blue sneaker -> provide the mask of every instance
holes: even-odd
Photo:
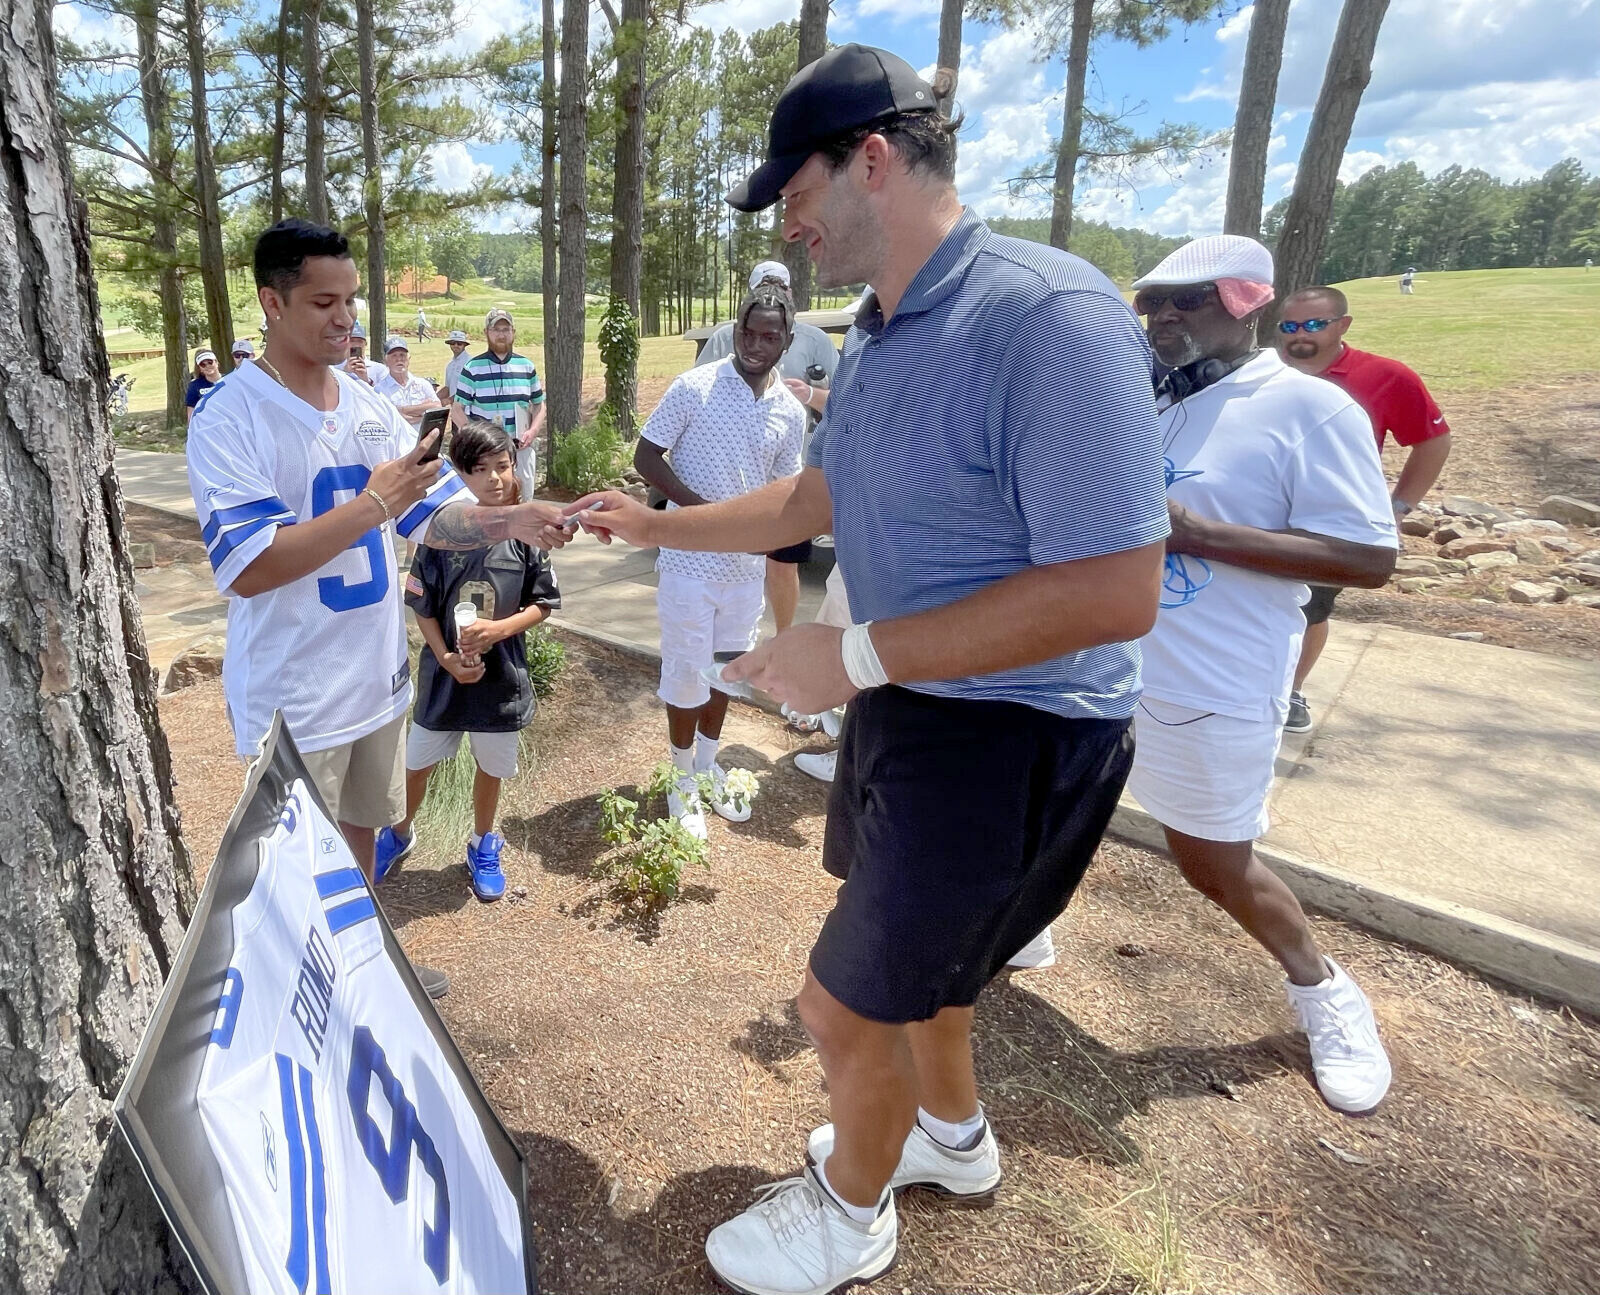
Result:
[[[414,845],[414,836],[402,838],[392,828],[386,826],[378,832],[375,843],[375,883],[382,883],[391,872],[397,870]]]
[[[502,897],[505,889],[505,882],[500,862],[500,856],[504,843],[504,838],[499,833],[491,832],[484,835],[476,849],[468,842],[465,864],[474,894],[482,902],[491,902]]]

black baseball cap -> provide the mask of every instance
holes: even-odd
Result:
[[[883,49],[850,43],[831,50],[792,77],[775,104],[770,124],[767,161],[727,196],[726,201],[737,210],[756,213],[777,203],[782,188],[820,146],[836,136],[907,113],[934,111],[938,107],[934,90],[906,61]]]

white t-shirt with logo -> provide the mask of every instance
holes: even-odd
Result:
[[[375,381],[374,388],[377,393],[389,399],[397,408],[413,405],[437,403],[437,395],[435,387],[425,379],[413,373],[408,373],[407,383],[401,384],[387,370]],[[412,426],[421,424],[419,418]]]
[[[389,525],[372,528],[319,570],[252,598],[234,595],[233,582],[271,543],[279,527],[313,519],[361,494],[375,466],[412,451],[417,437],[391,402],[335,368],[340,403],[333,411],[318,411],[254,366],[245,366],[215,390],[190,423],[187,445],[189,482],[218,589],[230,598],[222,684],[239,754],[253,755],[279,708],[299,749],[308,753],[354,741],[406,712],[411,696],[402,596]],[[401,536],[422,543],[436,509],[456,497],[471,502],[459,477],[443,462],[427,495],[394,521]]]
[[[766,391],[758,398],[729,358],[717,364],[697,367],[677,376],[641,431],[642,437],[668,452],[673,470],[685,486],[711,503],[730,499],[800,472],[806,410],[773,373]],[[762,554],[705,553],[661,548],[656,569],[717,583],[741,583],[763,579],[766,570]]]
[[[1393,549],[1399,547],[1389,494],[1367,414],[1337,386],[1287,367],[1274,349],[1266,349],[1226,378],[1161,411],[1160,424],[1170,480],[1169,498],[1201,517],[1271,531],[1302,530],[1333,538]],[[1306,584],[1211,560],[1212,579],[1187,605],[1161,609],[1155,627],[1142,641],[1144,694],[1177,705],[1275,723],[1286,714],[1288,693],[1305,623],[1300,609],[1310,595]],[[1192,579],[1202,579],[1196,558],[1184,557]]]

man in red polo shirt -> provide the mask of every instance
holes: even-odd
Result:
[[[1343,339],[1352,322],[1345,295],[1336,288],[1314,285],[1291,294],[1283,302],[1276,341],[1284,362],[1303,372],[1328,379],[1346,391],[1368,413],[1381,451],[1388,435],[1409,451],[1391,495],[1396,521],[1412,510],[1438,479],[1449,453],[1451,434],[1446,419],[1419,376],[1404,363],[1350,347]],[[1285,732],[1308,732],[1313,725],[1301,688],[1327,641],[1327,625],[1339,588],[1314,585],[1304,610],[1307,626],[1293,685]]]

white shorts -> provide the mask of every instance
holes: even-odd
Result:
[[[710,582],[670,572],[659,573],[658,602],[662,662],[658,696],[671,707],[694,710],[710,700],[710,689],[699,672],[714,664],[714,653],[743,653],[756,646],[764,607],[762,580],[735,583]]]
[[[408,771],[427,769],[454,756],[459,749],[463,736],[469,738],[473,757],[479,769],[491,777],[502,779],[514,777],[518,771],[520,732],[470,732],[430,730],[412,723],[406,743],[405,762]]]
[[[825,595],[815,618],[816,622],[838,628],[849,628],[852,623],[842,569],[836,563],[825,582]]]
[[[1198,839],[1225,842],[1257,840],[1269,827],[1267,806],[1282,729],[1278,723],[1221,715],[1145,697],[1134,711],[1135,758],[1126,789],[1141,806],[1162,825]]]

